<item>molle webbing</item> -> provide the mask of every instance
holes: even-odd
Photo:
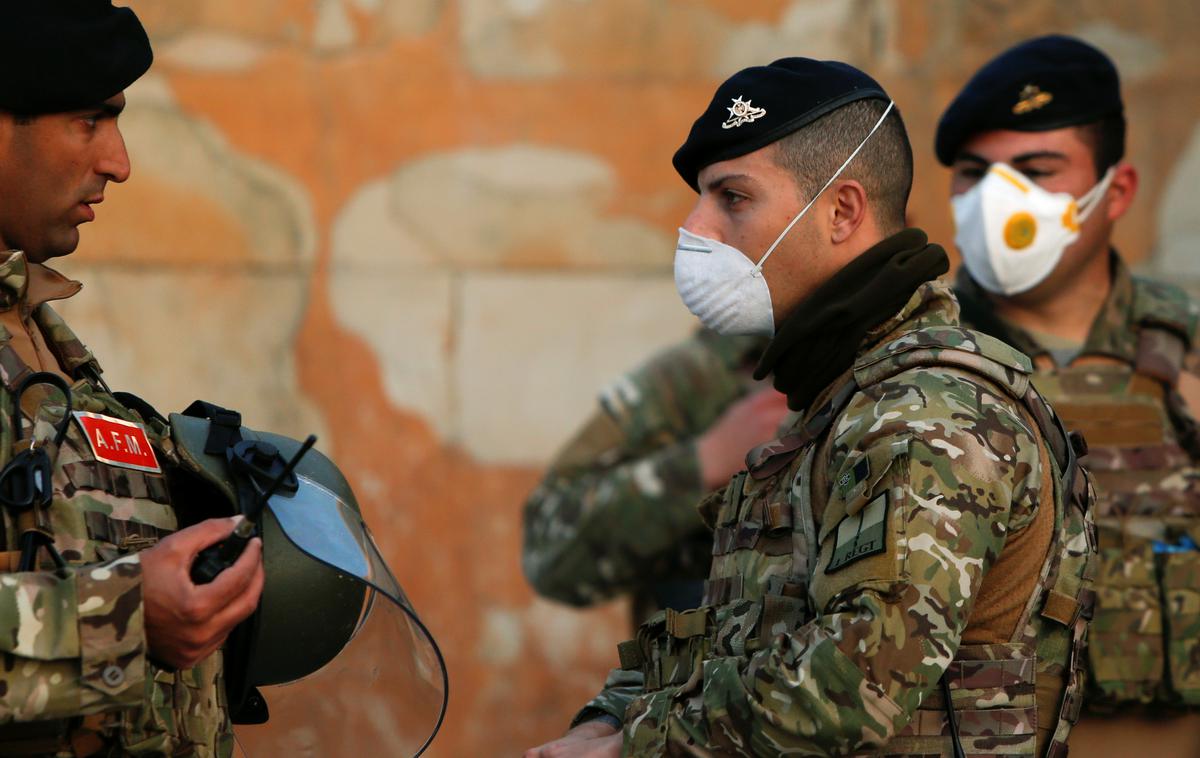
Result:
[[[150,500],[166,505],[171,503],[165,478],[158,476],[150,476],[135,470],[118,468],[93,460],[82,460],[63,464],[62,469],[75,489],[89,489],[103,491],[121,497]]]
[[[90,533],[97,538],[113,544],[122,549],[137,549],[154,543],[171,534],[172,530],[160,528],[153,525],[139,522],[116,519],[97,511],[87,511],[85,515],[85,521]]]
[[[986,645],[962,645],[945,673],[958,722],[960,739],[965,752],[968,756],[1030,755],[1034,753],[1036,735],[1029,725],[1037,724],[1036,673],[1034,648],[1030,645],[1014,643]],[[949,755],[950,735],[945,699],[940,689],[934,688],[910,721],[876,756]],[[995,706],[984,709],[976,708],[980,699],[988,699]]]

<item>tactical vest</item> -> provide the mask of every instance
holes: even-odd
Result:
[[[949,692],[966,756],[1035,755],[1038,695],[1043,690],[1062,697],[1042,708],[1058,715],[1045,756],[1064,756],[1069,728],[1077,719],[1081,704],[1088,621],[1093,600],[1090,571],[1096,541],[1089,507],[1091,492],[1086,473],[1075,464],[1079,438],[1071,438],[1030,383],[1028,363],[1015,364],[1012,350],[995,339],[953,327],[932,327],[904,335],[858,360],[851,375],[807,418],[798,432],[773,443],[771,455],[735,477],[721,500],[705,503],[714,515],[714,570],[707,584],[704,605],[692,611],[660,613],[640,629],[638,639],[618,646],[624,669],[642,669],[648,694],[670,687],[692,688],[703,679],[704,661],[729,656],[746,656],[771,645],[776,636],[796,631],[820,612],[808,588],[819,551],[811,504],[814,459],[822,441],[856,393],[911,369],[939,367],[968,372],[1016,401],[1047,443],[1042,457],[1054,473],[1054,536],[1041,571],[1039,585],[1027,603],[1012,639],[1004,644],[961,645],[949,666],[942,690],[932,692],[911,720],[883,749],[861,754],[882,756],[953,755],[944,691]],[[714,745],[714,754],[749,754],[745,745],[737,749]],[[1048,679],[1058,686],[1037,688]]]
[[[1103,709],[1126,703],[1154,703],[1178,708],[1200,706],[1200,471],[1194,463],[1200,456],[1196,424],[1176,390],[1197,322],[1183,294],[1135,280],[1133,318],[1137,331],[1134,362],[1084,355],[1069,366],[1037,373],[1033,380],[1070,429],[1082,431],[1090,451],[1083,461],[1093,476],[1098,495],[1096,515],[1100,548],[1095,619],[1091,631],[1088,704]]]
[[[26,417],[18,440],[13,423],[14,392],[32,372],[10,345],[11,335],[0,326],[0,467],[33,442],[45,446],[53,464],[53,501],[50,507],[16,514],[4,509],[0,571],[16,571],[20,535],[31,528],[49,536],[70,570],[78,566],[103,562],[150,547],[179,527],[165,471],[175,459],[166,425],[161,419],[145,418],[129,409],[103,384],[99,364],[48,305],[41,305],[33,316],[63,370],[71,377],[72,410],[136,424],[145,432],[162,471],[147,471],[106,463],[95,454],[81,422],[71,420],[63,443],[56,447],[44,432],[45,423],[38,423],[30,438],[31,421]],[[92,631],[81,610],[79,630],[83,661],[80,681],[68,674],[61,686],[85,693],[77,698],[86,714],[91,689],[110,693],[136,685],[145,707],[109,711],[74,718],[25,722],[8,722],[0,726],[0,754],[7,756],[95,755],[118,741],[129,754],[223,756],[232,754],[232,735],[228,727],[221,674],[221,655],[212,656],[193,669],[172,672],[153,665],[120,667],[113,663],[132,651],[113,650],[103,635],[103,624]],[[42,553],[41,570],[55,569]],[[127,640],[126,644],[141,645],[141,640]]]

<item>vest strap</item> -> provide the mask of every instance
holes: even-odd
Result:
[[[1041,613],[1042,617],[1055,621],[1065,627],[1073,627],[1080,618],[1091,619],[1093,614],[1095,598],[1095,591],[1086,589],[1081,591],[1077,597],[1066,594],[1054,588],[1049,588],[1045,594],[1045,598]]]
[[[708,609],[704,608],[679,611],[668,608],[666,612],[666,629],[668,634],[677,639],[686,639],[705,635],[707,630],[709,614]]]
[[[1176,387],[1182,370],[1187,348],[1186,340],[1177,332],[1154,324],[1147,324],[1139,327],[1134,366],[1136,372],[1153,378],[1172,388]]]
[[[630,671],[642,669],[645,662],[640,645],[636,639],[632,639],[618,643],[617,647],[620,663],[620,667],[624,670]]]

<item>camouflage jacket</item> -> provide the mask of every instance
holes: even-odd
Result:
[[[595,412],[557,457],[524,506],[523,571],[539,594],[574,605],[590,604],[632,591],[636,622],[681,595],[693,594],[684,607],[696,604],[710,561],[711,535],[696,514],[695,504],[703,495],[695,439],[754,386],[750,373],[766,341],[760,338],[726,337],[702,330],[688,340],[662,352],[602,392]]]
[[[142,608],[142,576],[137,552],[178,528],[163,470],[174,457],[165,423],[143,418],[120,403],[99,379],[100,369],[91,354],[47,304],[40,304],[30,313],[66,376],[71,377],[74,418],[61,445],[54,445],[52,423],[64,414],[60,392],[28,390],[22,406],[26,420],[18,437],[13,424],[14,391],[31,372],[9,343],[11,334],[0,327],[0,465],[32,444],[45,447],[53,462],[52,505],[19,513],[0,507],[5,552],[0,557],[0,645],[6,663],[0,677],[0,755],[13,756],[154,755],[231,756],[232,736],[224,709],[220,653],[193,669],[175,672],[160,668],[148,659]],[[49,534],[68,567],[57,571],[42,551],[39,571],[17,572],[18,539],[30,528]],[[23,254],[13,253],[0,267],[0,289],[6,308],[22,307],[28,273]],[[110,443],[139,458],[113,454]],[[105,424],[85,431],[85,419]],[[150,442],[151,455],[137,440]]]
[[[1035,361],[1034,383],[1071,428],[1083,432],[1090,450],[1083,460],[1096,482],[1100,552],[1096,616],[1091,630],[1089,706],[1102,709],[1152,703],[1160,716],[1165,707],[1200,707],[1200,468],[1200,437],[1194,417],[1178,391],[1184,381],[1200,387],[1200,344],[1196,341],[1200,306],[1177,287],[1132,276],[1118,256],[1112,253],[1112,287],[1077,357],[1061,366],[1033,335],[995,316],[985,293],[961,271],[957,285],[965,321],[1027,352]]]
[[[944,284],[924,284],[898,314],[867,337],[852,370],[818,398],[794,432],[755,452],[751,468],[700,507],[714,528],[714,560],[703,607],[692,612],[659,614],[620,648],[623,668],[590,706],[620,717],[625,725],[624,752],[633,755],[808,755],[944,753],[947,724],[939,682],[945,676],[968,755],[1033,754],[1035,747],[1064,742],[1078,699],[1087,600],[1086,563],[1093,547],[1086,515],[1086,481],[1070,462],[1061,429],[1052,444],[1042,434],[1054,416],[1029,387],[1029,360],[997,341],[957,328],[957,305]]]

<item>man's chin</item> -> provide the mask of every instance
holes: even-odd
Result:
[[[77,228],[72,227],[69,231],[64,231],[58,235],[33,249],[26,250],[26,257],[30,262],[40,263],[50,259],[69,255],[77,249],[80,241],[80,234]]]

